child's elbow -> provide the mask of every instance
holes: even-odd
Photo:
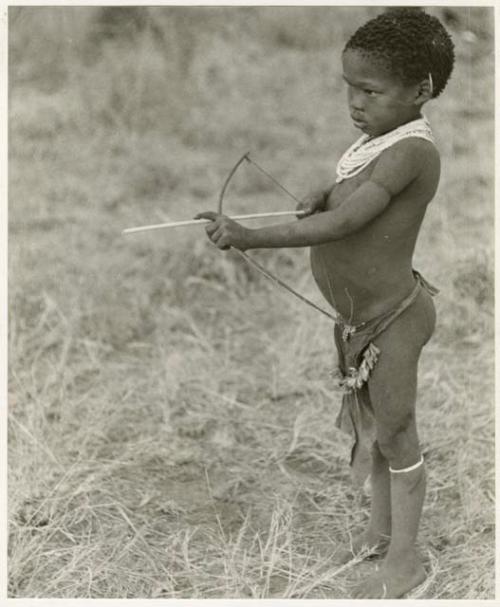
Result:
[[[334,240],[339,240],[345,238],[349,236],[355,232],[361,227],[358,221],[351,217],[345,217],[339,218],[339,220],[334,227],[333,231],[334,235]]]

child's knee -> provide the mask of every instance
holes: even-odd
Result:
[[[408,423],[398,428],[385,428],[377,432],[377,448],[380,454],[388,461],[390,465],[396,468],[405,468],[414,464],[420,458],[420,449],[418,439],[414,425],[413,417],[409,416]]]

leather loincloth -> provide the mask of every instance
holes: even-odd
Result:
[[[376,430],[374,413],[368,390],[369,375],[377,363],[380,351],[373,342],[389,325],[414,303],[422,288],[426,289],[432,296],[439,292],[428,283],[418,272],[414,271],[416,285],[412,292],[391,310],[369,321],[353,326],[341,320],[336,323],[334,334],[339,357],[339,384],[344,390],[341,409],[334,425],[353,436],[353,445],[351,453],[351,463],[353,479],[358,484],[362,484],[368,475],[371,467],[371,449],[376,437]]]

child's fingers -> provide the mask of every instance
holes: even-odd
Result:
[[[231,239],[229,234],[228,234],[225,226],[220,224],[217,221],[212,224],[209,224],[206,228],[207,233],[212,243],[220,249],[225,250],[229,249],[231,245]]]
[[[215,225],[210,236],[211,239],[216,245],[219,239],[220,240],[224,233],[224,229],[223,226]],[[206,227],[207,231],[209,226]]]
[[[213,244],[222,250],[226,250],[230,248],[231,244],[230,243],[230,239],[222,226],[215,230],[215,231],[210,238]]]
[[[217,247],[221,250],[227,250],[231,248],[231,245],[227,243],[227,239],[224,237],[222,237],[215,243]]]
[[[308,216],[312,214],[314,210],[313,209],[311,205],[306,203],[299,203],[296,208],[296,211],[301,213],[300,215],[296,215],[297,219],[301,219]]]
[[[226,250],[233,246],[238,230],[239,225],[227,217],[210,211],[198,213],[198,218],[209,219],[211,222],[205,226],[205,230],[212,243],[216,245],[219,249]]]
[[[212,221],[214,221],[221,216],[217,213],[213,211],[204,211],[206,212],[201,212],[195,215],[194,219],[208,219]]]
[[[321,212],[325,209],[326,202],[325,197],[325,192],[323,191],[311,193],[303,199],[296,208],[297,211],[301,210],[303,213],[302,218]],[[301,217],[297,217],[300,219]]]
[[[219,228],[219,224],[216,220],[212,220],[212,223],[208,224],[205,226],[205,230],[208,236],[213,240],[213,236],[215,233]]]

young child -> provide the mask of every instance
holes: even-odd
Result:
[[[436,318],[431,288],[412,267],[414,248],[426,209],[437,189],[440,175],[440,159],[429,124],[422,113],[423,104],[442,93],[453,68],[454,54],[451,38],[438,20],[419,9],[392,9],[361,26],[346,44],[342,54],[343,75],[348,91],[348,108],[354,125],[365,134],[338,161],[336,184],[326,192],[313,196],[298,206],[307,213],[300,221],[254,229],[246,228],[224,216],[208,211],[197,216],[213,220],[206,228],[209,238],[219,249],[238,248],[311,247],[312,273],[322,294],[340,315],[334,332],[345,393],[338,425],[351,430],[355,438],[351,465],[361,483],[367,477],[366,462],[370,466],[372,493],[370,519],[367,529],[355,539],[342,558],[346,560],[364,549],[386,554],[382,566],[353,593],[356,598],[400,598],[426,578],[415,544],[425,492],[425,473],[416,426],[415,411],[418,361],[422,349],[433,333]]]

